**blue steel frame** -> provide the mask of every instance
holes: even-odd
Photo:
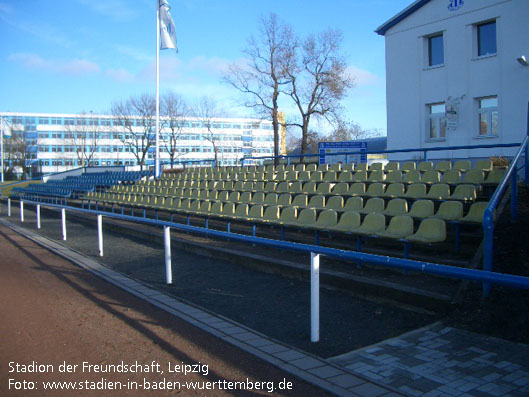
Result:
[[[526,185],[528,181],[527,177],[529,170],[527,165],[529,136],[526,136],[520,147],[519,151],[510,165],[503,179],[496,189],[490,200],[488,205],[484,212],[483,219],[484,244],[483,251],[483,270],[492,272],[493,250],[494,214],[495,210],[504,194],[507,189],[509,182],[511,186],[511,221],[515,221],[517,216],[518,176],[518,167],[524,153],[525,155],[525,169]],[[486,298],[490,293],[490,284],[484,284],[483,289],[483,293]]]
[[[179,164],[183,164],[184,171],[186,168],[186,164],[201,163],[206,162],[210,162],[212,163],[212,167],[216,167],[216,163],[215,159],[205,159],[201,160],[174,160],[173,163]],[[160,163],[160,167],[165,164],[170,164],[170,161],[165,161],[167,162],[162,162]]]
[[[507,144],[477,145],[452,146],[448,147],[415,148],[410,149],[388,150],[373,151],[367,150],[366,152],[356,151],[343,152],[327,154],[327,156],[339,155],[368,154],[379,154],[400,153],[423,152],[425,162],[427,159],[427,153],[430,151],[438,151],[455,150],[470,149],[493,148],[498,148],[519,147],[521,143],[511,143]],[[242,165],[244,165],[244,161],[250,159],[272,159],[276,158],[281,159],[286,159],[288,164],[290,164],[290,158],[315,157],[319,157],[319,154],[305,154],[303,155],[283,155],[275,157],[273,156],[251,157],[245,157],[240,160]]]
[[[529,104],[528,102],[527,125],[527,134],[522,143],[514,159],[511,163],[504,177],[491,198],[487,207],[484,212],[483,219],[484,244],[483,249],[483,271],[492,271],[493,267],[493,244],[494,222],[494,213],[509,184],[511,185],[511,203],[510,213],[512,222],[516,221],[517,215],[518,187],[518,178],[519,164],[524,156],[525,179],[525,184],[529,184]],[[491,287],[490,283],[483,283],[483,294],[486,298],[490,295]]]
[[[478,270],[419,261],[391,257],[325,247],[244,235],[216,230],[147,218],[85,209],[74,207],[23,200],[28,203],[60,209],[64,208],[70,211],[84,213],[118,219],[130,222],[163,227],[165,226],[186,232],[191,232],[215,237],[273,248],[290,250],[297,252],[318,254],[342,260],[360,263],[368,263],[379,266],[417,272],[458,279],[463,279],[524,289],[529,289],[529,277],[525,277],[482,270]]]

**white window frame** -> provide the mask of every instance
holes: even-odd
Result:
[[[497,94],[490,96],[475,98],[476,102],[477,110],[477,138],[495,138],[499,136],[500,125],[499,108],[499,103]],[[487,107],[481,108],[481,101],[495,98],[497,102],[496,106]],[[486,115],[487,129],[486,133],[482,133],[481,124],[482,115]],[[497,130],[492,132],[492,122],[494,113],[496,114],[497,120]]]
[[[439,32],[433,33],[423,37],[424,43],[424,70],[431,69],[439,68],[445,66],[446,59],[445,54],[446,56],[445,45],[445,34],[444,30]],[[442,36],[443,46],[442,44],[443,58],[443,62],[439,64],[430,65],[430,53],[431,49],[430,47],[431,39],[438,36]]]
[[[446,139],[446,108],[445,102],[438,102],[426,104],[426,141],[445,141]],[[441,104],[444,108],[444,112],[432,113],[432,108],[435,106],[440,106]],[[431,126],[432,124],[432,120],[435,124],[437,133],[436,136],[432,136],[432,130]],[[444,119],[444,137],[441,133]]]
[[[480,21],[472,24],[472,34],[473,50],[472,59],[477,60],[484,59],[492,57],[496,57],[499,50],[498,45],[498,36],[499,18],[492,18],[494,19]],[[495,36],[496,44],[496,52],[482,55],[479,55],[479,46],[480,48],[479,39],[479,26],[488,24],[494,22],[496,25],[496,38]]]

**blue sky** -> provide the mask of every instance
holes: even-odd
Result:
[[[155,93],[156,0],[0,0],[0,111],[68,113],[88,112],[107,113],[113,101],[144,92]],[[356,82],[344,104],[348,117],[365,128],[386,130],[384,38],[373,32],[377,27],[410,4],[412,0],[289,0],[170,0],[171,11],[177,30],[179,53],[169,50],[161,51],[161,92],[173,89],[192,104],[204,95],[216,98],[228,116],[252,116],[250,111],[237,106],[237,93],[220,80],[221,72],[231,62],[241,60],[248,36],[257,34],[259,17],[274,11],[302,37],[331,27],[341,29],[344,34],[344,51]]]

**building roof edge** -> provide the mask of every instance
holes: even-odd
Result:
[[[432,0],[417,0],[405,9],[390,19],[375,30],[377,34],[384,36],[389,29],[396,25],[409,16],[426,4]]]

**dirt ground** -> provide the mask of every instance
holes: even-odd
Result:
[[[45,391],[43,382],[76,381],[76,387],[90,388],[105,385],[119,390],[93,390],[96,395],[141,395],[149,393],[142,386],[149,387],[152,394],[205,395],[239,395],[244,396],[267,395],[270,387],[276,387],[276,395],[325,396],[323,391],[285,374],[276,368],[183,322],[82,270],[6,228],[0,227],[0,343],[0,396],[80,395],[80,391]],[[153,391],[154,385],[167,388],[168,382],[180,382],[182,386],[186,382],[216,382],[212,391],[195,391],[183,388],[170,391]],[[119,372],[120,366],[109,372],[96,372],[97,367],[88,366],[114,364],[123,363],[129,365],[140,364],[144,372]],[[260,383],[261,390],[218,390],[220,384],[229,387],[227,382]],[[200,372],[182,374],[178,369],[183,365],[194,365],[188,369]],[[283,388],[291,381],[291,390],[277,390],[283,380]],[[61,372],[61,364],[71,365],[70,372]],[[44,372],[32,372],[32,365],[39,366]],[[145,371],[147,366],[150,371],[160,369],[163,373]],[[26,388],[36,387],[32,392]]]

